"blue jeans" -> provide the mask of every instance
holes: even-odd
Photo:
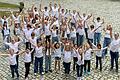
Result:
[[[105,37],[104,39],[103,48],[108,46],[111,42],[111,38],[107,38]],[[103,58],[107,53],[107,49],[105,49],[104,51],[103,49],[102,56]]]
[[[58,42],[58,37],[52,37],[52,43],[57,42]]]
[[[15,72],[18,78],[19,76],[17,65],[10,65],[11,72],[12,76],[12,78],[14,78],[14,74]]]
[[[119,52],[114,52],[110,51],[111,59],[111,69],[113,69],[114,65],[114,61],[115,59],[116,69],[117,71],[118,69],[118,64]]]
[[[95,45],[99,43],[100,43],[101,35],[101,33],[94,33],[94,45]]]
[[[84,35],[79,35],[77,32],[77,44],[78,46],[82,46],[83,45]]]
[[[76,44],[76,37],[71,37],[71,41],[74,43],[72,44]]]
[[[45,71],[51,70],[51,55],[45,55]]]
[[[38,73],[38,66],[39,68],[39,73],[42,74],[43,70],[43,57],[37,58],[36,56],[35,58],[34,69],[34,73]]]
[[[83,72],[83,69],[84,65],[78,65],[78,63],[76,67],[77,71],[77,77],[81,77]]]

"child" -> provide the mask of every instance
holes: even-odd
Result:
[[[44,74],[43,71],[44,73],[43,68],[43,50],[44,48],[42,42],[41,42],[37,43],[37,45],[32,43],[31,43],[35,48],[35,56],[34,69],[34,73],[35,77],[38,72],[38,68],[39,70],[39,74],[42,75]]]
[[[77,63],[77,67],[76,65],[77,71],[77,80],[81,80],[82,75],[83,71],[84,63],[84,53],[83,55],[84,51],[80,46],[77,53],[77,60],[78,58]]]
[[[63,54],[64,52],[63,65],[65,69],[64,68],[65,74],[69,75],[68,74],[70,73],[70,69],[71,61],[72,57],[71,48],[69,44],[66,44],[64,50]]]
[[[19,80],[19,75],[17,66],[16,57],[16,56],[21,54],[25,51],[22,51],[17,54],[16,55],[13,49],[9,49],[9,54],[2,54],[1,52],[0,56],[9,56],[9,62],[12,76],[12,78],[14,78],[14,74],[15,72],[17,76],[17,80]]]
[[[78,49],[77,44],[75,44],[72,51],[73,61],[73,71],[75,71],[77,59],[77,55]]]
[[[24,58],[25,68],[25,80],[28,80],[29,71],[30,71],[31,58],[31,54],[34,49],[31,51],[28,49],[27,49],[24,54]]]
[[[62,51],[61,53],[61,48],[60,43],[55,43],[54,47],[55,59],[55,70],[56,70],[58,64],[58,69],[60,72],[60,65],[61,55]]]

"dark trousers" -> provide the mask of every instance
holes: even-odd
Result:
[[[39,69],[39,73],[42,74],[43,70],[43,57],[39,58],[35,57],[34,69],[34,73],[38,73],[38,69]]]
[[[19,76],[17,65],[10,65],[11,72],[12,76],[12,78],[14,78],[14,74],[15,72],[18,78]]]
[[[30,42],[26,42],[26,49],[31,49],[31,43]]]
[[[86,37],[87,40],[88,38],[88,28],[84,28]]]
[[[17,55],[16,58],[16,60],[17,64],[16,65],[18,69],[19,63],[19,55]],[[16,54],[20,53],[18,52],[16,52]]]
[[[114,60],[116,65],[116,70],[118,70],[118,64],[119,52],[114,52],[110,51],[111,59],[111,69],[113,69],[114,65]]]
[[[78,59],[77,57],[73,57],[73,69],[74,71],[76,67],[76,63]]]
[[[32,47],[31,50],[33,50],[31,54],[31,62],[32,64],[34,60],[34,56],[35,48],[34,51]]]
[[[30,70],[30,66],[31,62],[27,63],[25,63],[25,78],[27,78]]]
[[[88,68],[87,71],[90,72],[90,62],[92,61],[88,60],[84,60],[84,70],[86,73],[86,68],[88,64]]]
[[[52,36],[48,35],[46,37],[46,44],[48,40],[49,43],[50,41],[50,37]]]
[[[83,72],[83,69],[84,65],[78,65],[78,63],[76,67],[77,71],[77,77],[81,77]]]
[[[64,62],[63,61],[63,65],[65,69],[64,68],[65,74],[69,74],[70,72],[70,68],[71,62],[68,63]]]
[[[100,57],[96,56],[96,70],[98,67],[98,62],[100,65],[100,71],[102,71],[102,57]]]

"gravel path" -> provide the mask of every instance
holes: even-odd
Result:
[[[61,2],[56,2],[62,4],[63,7],[70,9],[74,9],[79,10],[82,15],[82,13],[86,13],[88,14],[93,13],[94,17],[100,16],[101,17],[105,19],[105,27],[108,24],[112,24],[114,32],[120,32],[120,26],[119,28],[120,22],[120,1],[118,0],[58,0]],[[115,72],[111,72],[109,71],[110,67],[110,58],[108,55],[105,65],[103,67],[103,71],[101,72],[98,71],[100,70],[94,70],[95,68],[95,56],[91,57],[93,58],[91,62],[92,64],[91,75],[85,75],[85,80],[120,80],[120,67],[119,68],[119,72],[117,75]],[[0,58],[0,80],[11,80],[10,77],[11,74],[10,73],[9,66],[5,66],[8,65],[7,60],[7,58],[1,57]],[[69,79],[65,79],[65,77],[63,73],[63,71],[62,69],[60,73],[55,73],[55,72],[44,75],[45,80],[75,80],[76,74],[75,72],[71,71],[71,74]],[[25,1],[25,7],[29,8],[32,4],[36,4],[36,6],[38,6],[40,2],[40,0],[9,0],[3,0],[0,2],[6,2],[18,4],[18,2]],[[20,57],[20,66],[19,71],[21,75],[19,76],[21,77],[20,80],[24,80],[24,66],[23,59],[24,58]],[[39,80],[39,76],[35,79],[33,75],[33,68],[31,68],[30,76],[30,80]],[[42,0],[42,4],[45,5],[46,5],[51,1],[58,1],[56,0]],[[0,46],[1,44],[2,46],[2,41],[0,38]],[[52,67],[54,70],[54,65],[52,62]],[[4,51],[5,50],[0,50],[0,51]],[[91,19],[90,21],[93,19],[91,17]],[[33,66],[34,65],[30,66],[33,67]],[[62,67],[62,62],[61,65]],[[92,23],[88,23],[90,24]],[[0,37],[1,39],[1,35]],[[120,61],[119,64],[120,65]],[[1,46],[0,47],[1,49]]]

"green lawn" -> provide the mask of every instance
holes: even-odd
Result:
[[[20,5],[6,3],[0,2],[0,8],[13,8],[11,9],[15,8],[18,8],[19,6]]]
[[[19,8],[19,5],[6,3],[0,2],[0,8],[6,8],[15,9]],[[11,13],[8,11],[0,11],[0,16],[5,16],[3,15],[9,16]]]

